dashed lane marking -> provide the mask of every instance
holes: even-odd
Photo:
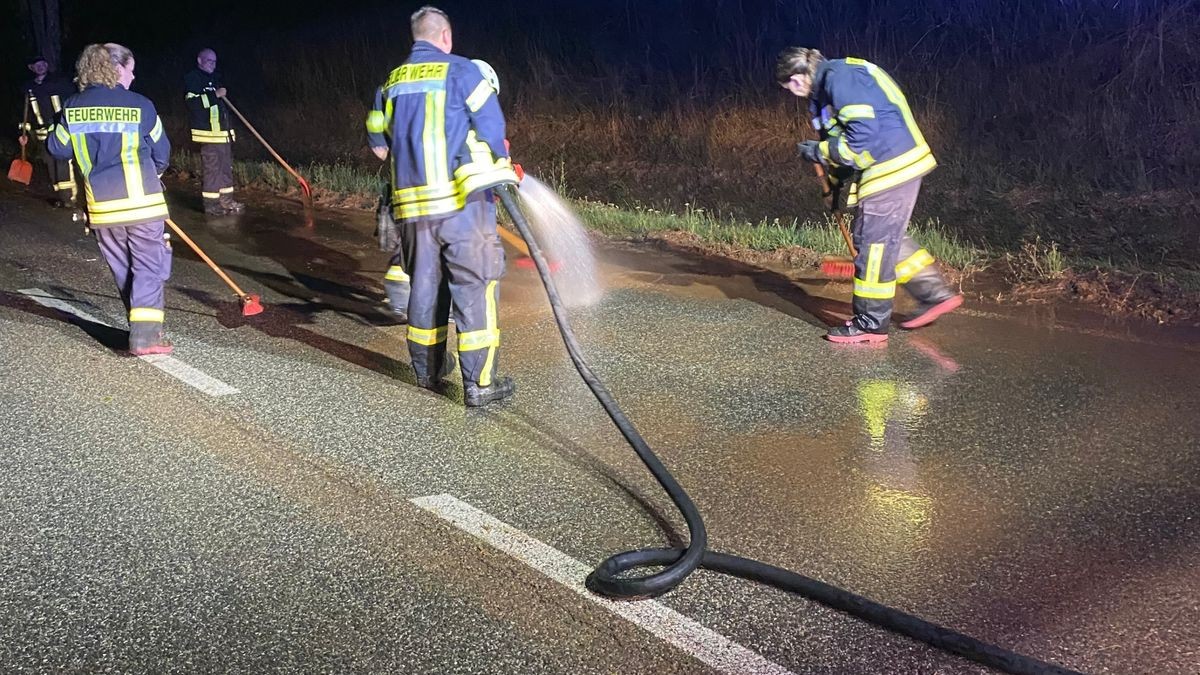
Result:
[[[239,390],[171,356],[165,355],[148,355],[137,358],[150,364],[167,374],[208,395],[216,397],[238,394]],[[31,288],[18,291],[40,305],[69,314],[89,322],[113,328],[112,324],[85,311],[41,289]]]
[[[631,622],[716,670],[732,674],[762,674],[783,675],[793,672],[654,600],[631,601],[612,601],[596,595],[586,589],[583,582],[590,570],[586,565],[512,526],[447,493],[411,499],[412,503],[527,565],[590,601]]]

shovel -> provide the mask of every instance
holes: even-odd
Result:
[[[21,138],[25,141],[21,143],[21,157],[11,161],[7,176],[12,181],[26,185],[31,183],[33,169],[32,165],[26,158],[26,147],[28,139],[28,99],[23,111],[23,122],[21,128],[22,131]]]

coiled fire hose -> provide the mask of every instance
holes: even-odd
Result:
[[[708,550],[706,529],[699,511],[687,494],[656,456],[583,358],[563,304],[552,279],[549,266],[519,205],[516,185],[504,184],[494,188],[502,204],[525,241],[547,294],[557,326],[576,370],[643,463],[667,493],[684,518],[690,532],[690,541],[686,548],[649,548],[619,553],[603,561],[587,578],[586,585],[593,592],[611,598],[630,600],[654,597],[668,592],[680,584],[698,567],[766,584],[820,603],[891,631],[986,666],[1017,675],[1050,674],[1081,675],[1074,671],[993,645],[842,589],[766,563]],[[621,576],[630,571],[641,567],[664,567],[661,571],[638,577]]]

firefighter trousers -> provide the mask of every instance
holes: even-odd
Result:
[[[202,171],[202,194],[205,206],[210,207],[219,204],[223,195],[233,196],[234,188],[234,180],[232,170],[232,143],[201,143],[200,148]]]
[[[101,251],[112,272],[118,291],[128,313],[131,344],[144,342],[153,343],[161,333],[164,316],[164,287],[171,274],[172,256],[170,246],[164,238],[164,220],[138,225],[101,227],[94,230]]]
[[[916,179],[863,199],[859,202],[855,216],[854,239],[856,250],[853,302],[854,322],[859,329],[870,332],[886,332],[892,314],[896,285],[901,285],[921,305],[937,304],[955,294],[936,267],[932,256],[905,233],[920,190],[921,180]]]
[[[408,345],[413,366],[418,382],[432,382],[443,367],[452,304],[457,335],[457,346],[463,380],[487,388],[495,377],[500,333],[497,324],[499,294],[498,283],[504,272],[504,252],[497,233],[495,206],[485,191],[470,196],[462,211],[443,219],[417,221],[412,229],[412,259],[406,267],[411,278],[411,293],[408,305]]]

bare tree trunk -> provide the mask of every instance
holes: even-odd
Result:
[[[31,33],[38,54],[47,60],[53,71],[59,71],[62,38],[61,31],[61,23],[60,0],[21,0],[22,8],[27,19],[26,25]]]

